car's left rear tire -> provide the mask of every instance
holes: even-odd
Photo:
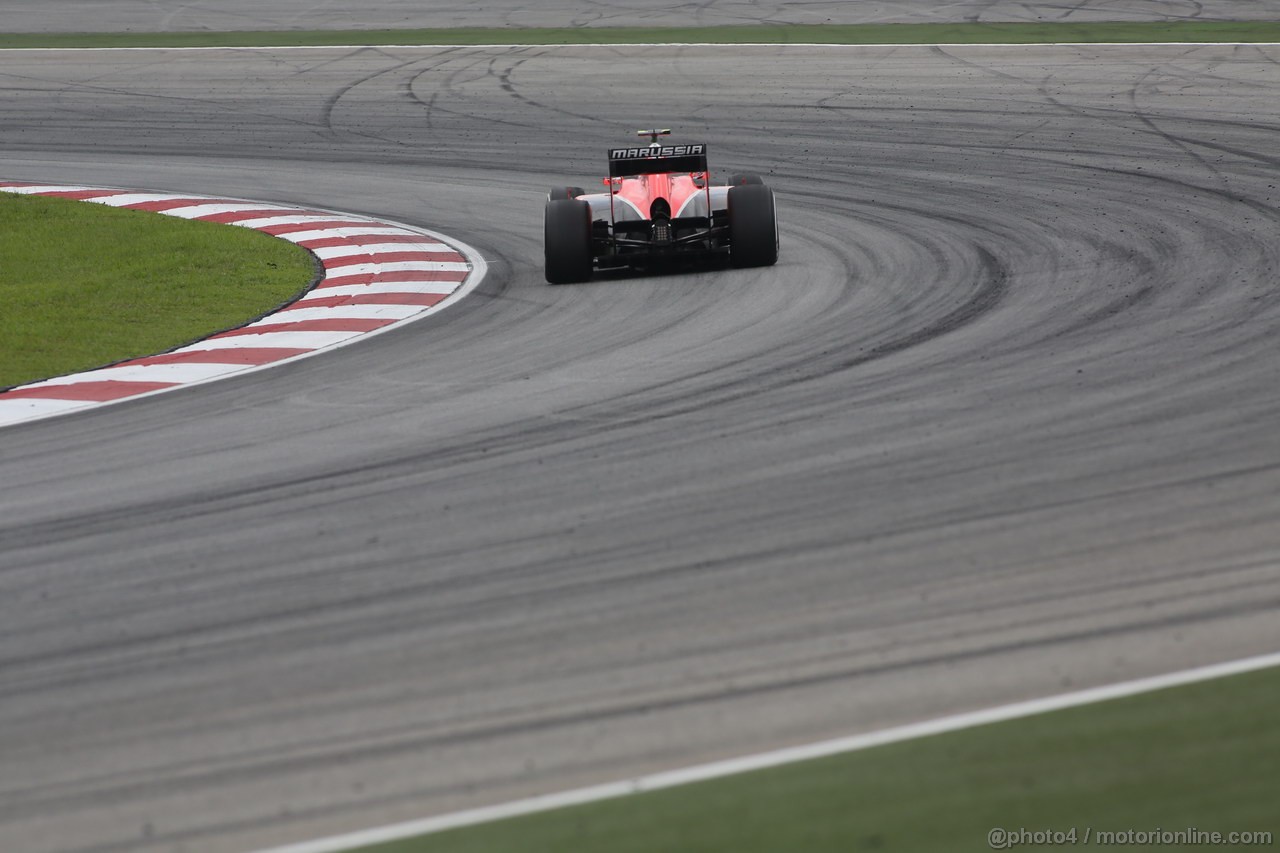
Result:
[[[548,202],[545,209],[544,233],[545,276],[548,283],[563,284],[587,281],[591,278],[593,267],[591,232],[591,209],[588,202],[575,199],[556,199]]]

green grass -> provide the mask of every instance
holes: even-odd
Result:
[[[587,43],[827,43],[831,44],[942,43],[1141,42],[1187,41],[1230,42],[1280,41],[1280,22],[1183,21],[1175,22],[870,24],[856,25],[765,25],[698,27],[449,28],[436,29],[219,32],[39,34],[0,34],[0,48],[83,47],[232,47],[356,45],[576,44]]]
[[[316,275],[311,255],[295,245],[249,229],[193,221],[75,201],[0,193],[0,380],[0,388],[99,366],[131,357],[157,353],[257,317],[297,295]]]
[[[1164,830],[1273,831],[1273,847],[1280,844],[1280,728],[1275,722],[1280,700],[1280,668],[1254,673],[675,788],[507,820],[364,849],[364,853],[648,853],[778,853],[856,853],[860,851],[988,851],[987,832],[993,828],[1066,831],[1075,826],[1082,848],[1084,831]],[[1051,849],[1023,844],[1016,849]],[[1160,849],[1193,849],[1171,844]]]

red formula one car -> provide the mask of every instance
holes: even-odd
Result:
[[[735,175],[726,186],[711,186],[704,144],[662,145],[657,139],[670,133],[669,129],[638,131],[652,140],[650,145],[610,149],[606,192],[588,194],[578,187],[556,187],[549,193],[545,211],[545,276],[553,284],[589,281],[595,269],[648,268],[701,259],[722,259],[736,267],[770,266],[777,261],[779,244],[774,195],[757,175]]]

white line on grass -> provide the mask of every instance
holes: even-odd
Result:
[[[269,849],[257,853],[333,853],[519,816],[677,786],[812,759],[1110,700],[1232,675],[1280,666],[1280,652],[975,711],[898,727],[678,769],[645,776],[457,812]]]

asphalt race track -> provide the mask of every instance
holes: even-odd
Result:
[[[97,183],[248,197],[376,214],[443,231],[478,247],[491,265],[486,282],[459,307],[359,346],[241,378],[0,432],[0,850],[15,851],[243,850],[1275,650],[1280,599],[1280,321],[1277,153],[1280,47],[1080,47],[1051,48],[430,48],[0,54],[0,172],[5,178]],[[541,202],[549,185],[593,181],[608,146],[657,121],[709,146],[714,169],[761,171],[779,192],[784,254],[775,269],[611,278],[580,286],[548,287],[541,278]]]

